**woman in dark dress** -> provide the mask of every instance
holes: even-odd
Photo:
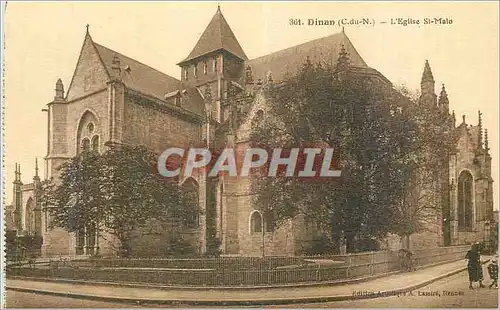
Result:
[[[468,265],[467,269],[468,269],[469,280],[470,286],[469,284],[469,289],[473,289],[472,282],[479,282],[479,287],[485,287],[482,283],[483,279],[482,264],[481,266],[480,258],[479,245],[475,243],[467,253],[465,258],[468,259]]]

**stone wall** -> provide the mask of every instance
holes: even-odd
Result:
[[[160,154],[166,150],[166,148],[175,146],[182,147],[187,147],[191,141],[194,144],[201,142],[201,125],[193,121],[190,121],[163,111],[156,109],[149,105],[146,99],[142,100],[126,95],[125,100],[123,131],[123,141],[130,144],[143,145],[151,149]]]
[[[96,91],[105,86],[108,79],[108,74],[105,67],[103,65],[89,35],[87,35],[84,41],[71,84],[68,89],[67,100],[70,101]]]

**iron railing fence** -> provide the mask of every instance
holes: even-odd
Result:
[[[341,255],[305,257],[226,257],[206,259],[102,259],[72,260],[53,260],[44,265],[8,268],[7,276],[20,276],[42,278],[61,278],[66,279],[156,284],[161,285],[196,286],[254,286],[320,282],[327,281],[340,281],[377,275],[399,270],[400,266],[397,253],[386,251]],[[432,264],[458,260],[464,258],[469,246],[454,246],[415,251],[414,262],[417,267]],[[333,264],[318,263],[317,260],[330,261]]]

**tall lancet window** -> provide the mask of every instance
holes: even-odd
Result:
[[[215,56],[213,58],[213,70],[214,72],[218,72],[218,58],[219,57]]]
[[[31,198],[29,198],[29,199],[26,206],[26,216],[25,229],[28,234],[31,235],[35,234],[35,214],[33,202]]]
[[[90,140],[88,138],[84,138],[81,143],[81,151],[84,152],[89,151],[90,149]]]
[[[459,231],[471,231],[473,227],[473,178],[469,171],[462,171],[459,177],[458,184],[458,227]]]
[[[254,211],[251,215],[250,226],[251,232],[254,233],[261,233],[263,228],[263,221],[261,213],[257,211]]]
[[[99,152],[99,138],[97,135],[93,137],[91,142],[92,146],[92,150],[96,152]]]

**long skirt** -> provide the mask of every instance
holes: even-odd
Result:
[[[481,281],[483,280],[483,276],[482,265],[478,263],[476,264],[470,264],[468,265],[468,269],[469,281],[472,282],[476,282]]]

